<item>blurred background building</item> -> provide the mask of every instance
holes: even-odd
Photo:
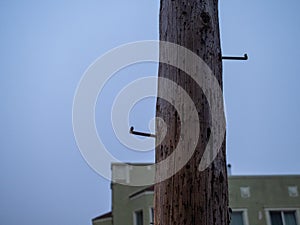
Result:
[[[288,175],[232,176],[230,172],[230,168],[228,168],[229,196],[229,202],[231,209],[231,221],[230,225],[300,225],[300,199],[299,195],[300,179],[300,175]],[[134,180],[139,179],[153,181],[154,177],[154,170],[151,164],[125,164],[117,163],[112,165],[112,181],[111,185],[112,197],[112,211],[92,219],[93,225],[148,225],[153,224],[153,219],[154,213],[153,204],[154,186],[130,186]],[[143,165],[142,169],[137,172],[136,165]]]

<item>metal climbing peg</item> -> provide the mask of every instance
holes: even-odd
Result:
[[[245,53],[243,57],[228,56],[222,56],[222,59],[225,60],[248,60],[248,55],[246,54]]]

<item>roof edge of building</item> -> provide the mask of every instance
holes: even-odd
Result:
[[[112,212],[110,212],[112,211],[108,212],[99,216],[92,219],[92,221],[100,220],[104,219],[108,219],[112,218]]]
[[[147,192],[154,192],[154,185],[150,185],[152,186],[149,186],[132,194],[128,197],[131,198],[132,198],[142,193]]]

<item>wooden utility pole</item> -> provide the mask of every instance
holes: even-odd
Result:
[[[207,169],[201,172],[198,169],[200,161],[210,136],[211,119],[210,110],[207,99],[198,85],[186,74],[182,71],[166,64],[159,64],[159,77],[167,78],[175,82],[180,86],[185,89],[195,104],[199,116],[200,126],[200,137],[195,151],[192,157],[182,169],[170,178],[155,185],[155,216],[154,225],[229,225],[228,204],[228,190],[226,164],[225,139],[217,156]],[[160,40],[174,43],[183,46],[192,51],[204,60],[213,72],[221,87],[222,87],[222,57],[220,43],[219,23],[218,14],[218,0],[161,0],[160,7],[160,19],[159,24]],[[156,116],[162,118],[168,127],[168,130],[164,139],[156,148],[156,163],[160,162],[170,155],[178,142],[180,131],[180,119],[173,105],[162,98],[157,98]],[[166,88],[163,83],[158,82],[158,92],[164,92]],[[160,176],[161,171],[156,169],[156,176]],[[161,132],[158,126],[156,133]],[[174,88],[174,97],[177,94]]]

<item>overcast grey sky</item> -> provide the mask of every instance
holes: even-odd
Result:
[[[30,225],[69,225],[90,224],[90,219],[111,209],[109,182],[97,174],[86,164],[76,145],[72,125],[72,106],[75,90],[84,72],[93,61],[108,50],[125,43],[158,38],[158,18],[159,2],[147,0],[113,1],[80,0],[76,1],[28,1],[2,0],[0,4],[0,80],[0,94],[2,106],[0,112],[1,135],[0,152],[0,224],[11,225],[21,224]],[[250,58],[248,62],[224,62],[224,83],[227,123],[227,143],[228,161],[233,167],[233,174],[300,174],[299,151],[300,139],[299,130],[300,94],[298,87],[300,82],[299,69],[300,50],[299,9],[300,4],[299,0],[245,1],[220,1],[220,19],[223,55],[243,55],[246,51]],[[153,161],[154,151],[146,153],[131,151],[122,146],[114,135],[110,122],[110,111],[112,102],[119,91],[129,82],[142,76],[157,74],[156,65],[146,64],[122,70],[112,78],[98,99],[96,115],[97,127],[102,129],[99,133],[107,147],[119,160],[130,161]],[[147,130],[149,120],[154,116],[155,99],[148,99],[135,106],[130,116],[132,124],[141,130]]]

